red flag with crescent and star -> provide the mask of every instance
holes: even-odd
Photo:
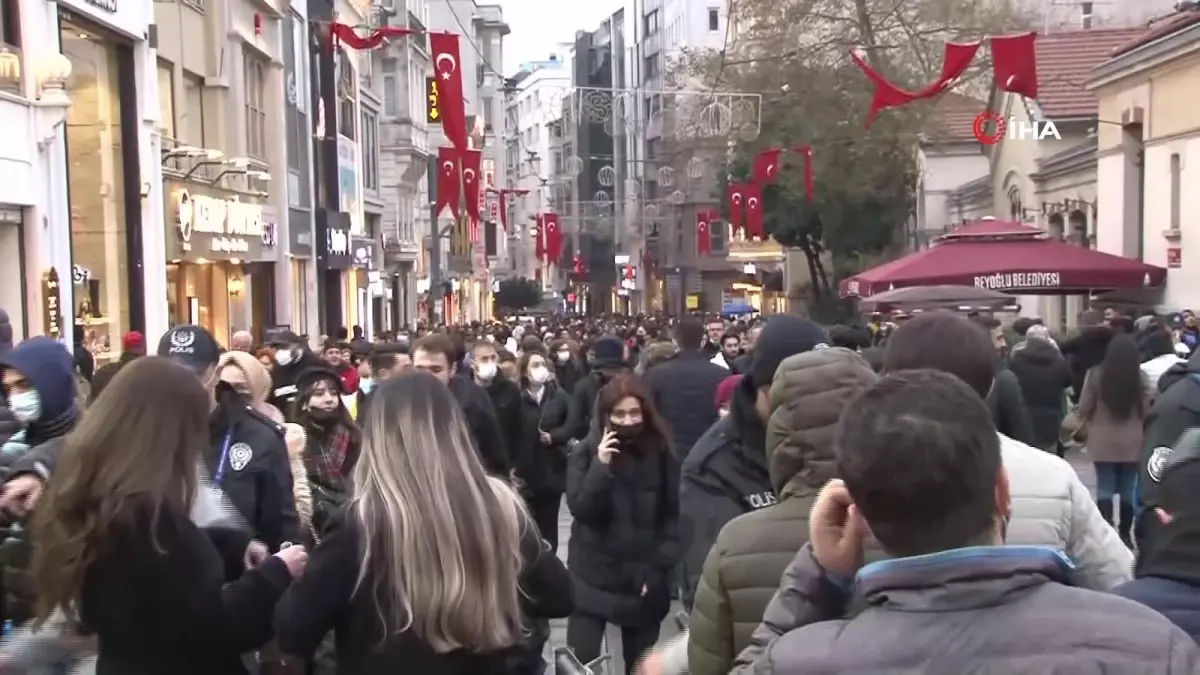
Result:
[[[545,226],[545,246],[546,262],[549,264],[558,265],[562,249],[563,241],[558,222],[558,215],[554,213],[546,213],[542,215]]]
[[[735,233],[740,230],[744,232],[746,227],[745,218],[744,198],[746,190],[749,186],[746,184],[730,184],[727,188],[727,196],[729,215],[730,213],[729,221]]]
[[[509,198],[522,197],[529,193],[529,189],[501,189],[499,192],[500,197],[499,202],[499,216],[501,224],[506,233],[508,230],[508,214]]]
[[[480,150],[469,149],[460,153],[462,173],[463,196],[466,206],[466,213],[471,219],[473,226],[480,221],[480,210],[479,206],[481,193],[480,176],[481,158],[482,154]]]
[[[760,240],[765,239],[764,218],[762,195],[762,188],[757,185],[749,184],[744,186],[745,212],[744,220],[745,224],[745,231],[748,237]]]
[[[712,212],[705,210],[696,212],[696,253],[699,255],[709,255],[711,251],[710,219]]]
[[[535,239],[535,255],[537,260],[542,261],[546,260],[545,215],[540,213],[536,216]]]
[[[463,83],[460,63],[459,36],[455,34],[430,32],[429,37],[430,50],[435,72],[440,90],[438,104],[442,117],[443,133],[460,153],[469,150],[463,93]]]
[[[753,161],[753,175],[754,183],[761,186],[775,181],[779,174],[782,149],[778,148],[765,148],[756,154]]]
[[[445,207],[449,207],[454,218],[459,218],[460,181],[459,166],[459,155],[456,149],[451,147],[438,147],[438,179],[436,189],[436,212],[437,216],[441,215]]]

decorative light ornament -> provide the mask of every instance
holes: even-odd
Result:
[[[40,100],[45,103],[65,105],[69,105],[69,99],[66,94],[65,87],[73,68],[71,61],[61,53],[54,52],[42,55],[39,59],[37,70],[37,78]]]
[[[19,84],[21,77],[21,64],[20,57],[8,47],[4,47],[0,49],[0,85],[8,85]]]

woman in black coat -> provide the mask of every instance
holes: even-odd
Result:
[[[1034,336],[1029,337],[1015,348],[1009,360],[1009,370],[1017,377],[1032,424],[1036,447],[1057,454],[1060,425],[1065,415],[1064,393],[1072,384],[1071,373],[1065,358],[1060,354],[1055,344],[1046,339]]]
[[[545,357],[538,352],[525,352],[519,363],[521,392],[520,401],[520,436],[517,447],[511,451],[518,478],[523,482],[522,493],[543,538],[556,550],[558,545],[558,516],[566,481],[567,444],[572,436],[568,425],[571,401],[567,393],[558,387]]]
[[[270,640],[274,605],[294,578],[303,572],[306,556],[302,546],[290,547],[271,557],[246,534],[232,530],[202,529],[191,519],[197,500],[211,501],[211,488],[199,480],[196,468],[207,449],[210,397],[192,372],[163,357],[143,357],[123,367],[108,386],[111,393],[98,399],[75,431],[66,438],[66,448],[34,516],[34,555],[31,568],[38,596],[37,620],[40,624],[61,611],[71,623],[78,621],[99,642],[96,672],[135,675],[246,675],[241,656]]]
[[[680,558],[678,489],[680,477],[678,461],[670,454],[670,443],[665,426],[636,375],[619,374],[600,390],[592,433],[570,453],[567,472],[567,502],[574,518],[569,543],[568,566],[575,578],[575,612],[569,617],[567,641],[582,663],[597,658],[607,623],[621,627],[623,656],[627,671],[632,674],[639,658],[654,644],[669,607],[671,570]]]
[[[540,675],[545,666],[537,646],[529,641],[533,621],[567,616],[572,608],[570,576],[562,564],[540,537],[519,496],[506,482],[487,474],[475,450],[460,407],[451,391],[433,375],[413,370],[378,385],[367,418],[363,419],[364,443],[351,477],[352,497],[324,531],[304,578],[290,589],[278,605],[275,617],[276,642],[283,653],[303,658],[313,654],[329,630],[334,630],[339,675],[366,675],[403,673],[449,675]]]

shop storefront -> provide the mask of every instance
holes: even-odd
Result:
[[[346,297],[351,300],[347,313],[347,326],[362,326],[368,336],[373,335],[376,322],[373,315],[373,298],[370,272],[376,271],[375,258],[375,242],[369,238],[353,236],[351,242],[351,271],[346,276]],[[379,290],[380,284],[376,283],[375,288]],[[378,273],[374,277],[378,282]]]
[[[290,209],[288,215],[288,235],[286,264],[291,282],[285,290],[289,295],[291,317],[277,316],[281,323],[287,323],[299,334],[309,334],[308,317],[316,308],[316,281],[311,272],[313,253],[313,219],[310,211],[306,210]]]
[[[209,186],[168,182],[167,187],[167,299],[170,324],[192,323],[204,326],[224,345],[228,345],[233,332],[246,329],[257,334],[275,323],[274,269],[277,243],[275,218],[270,209],[255,197],[222,191]]]

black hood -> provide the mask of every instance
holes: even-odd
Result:
[[[1158,392],[1160,393],[1164,392],[1177,382],[1191,374],[1200,374],[1200,350],[1198,350],[1191,355],[1187,362],[1176,364],[1168,368],[1160,378],[1157,384]]]
[[[1139,578],[1148,576],[1171,579],[1188,584],[1200,586],[1200,508],[1190,508],[1188,513],[1175,513],[1172,522],[1162,525],[1150,542],[1148,548],[1137,567],[1135,576]],[[1148,517],[1156,517],[1153,513]]]
[[[1041,339],[1024,340],[1012,352],[1011,359],[1015,361],[1019,360],[1038,365],[1045,365],[1055,363],[1063,357],[1053,344]]]

